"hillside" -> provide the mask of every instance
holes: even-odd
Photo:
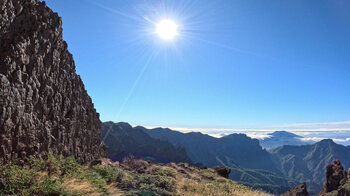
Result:
[[[168,129],[157,128],[155,129],[148,129],[141,127],[139,127],[152,137],[158,139],[171,142],[174,146],[184,147],[189,155],[193,162],[201,163],[209,167],[213,167],[221,164],[221,161],[218,161],[218,158],[225,162],[225,157],[229,157],[235,163],[230,163],[252,169],[264,169],[275,170],[274,163],[269,153],[261,148],[258,140],[249,138],[244,134],[233,134],[220,138],[215,138],[198,132],[184,133],[179,132]],[[257,160],[263,160],[257,164],[256,163]]]
[[[116,162],[112,162],[106,159],[101,160],[100,164],[88,166],[77,163],[74,158],[70,157],[65,159],[55,156],[49,154],[46,160],[41,159],[31,160],[28,164],[21,166],[10,164],[0,166],[0,195],[70,195],[122,195],[129,196],[133,195],[162,196],[180,195],[187,196],[232,196],[236,195],[243,196],[269,196],[269,194],[259,191],[254,191],[247,187],[220,176],[212,169],[201,169],[184,164],[153,164],[146,161],[127,158],[121,163]]]
[[[337,159],[341,160],[344,167],[349,169],[350,165],[350,148],[335,143],[329,139],[327,140],[323,140],[319,142],[312,145],[296,146],[284,146],[271,150],[271,154],[277,159],[276,162],[280,163],[279,167],[282,173],[286,176],[296,180],[300,182],[307,182],[308,188],[310,194],[314,194],[319,193],[322,188],[325,177],[325,170],[326,166],[332,162]]]
[[[292,179],[284,177],[278,170],[278,165],[270,154],[259,145],[259,141],[255,139],[252,139],[243,134],[234,134],[219,138],[215,138],[208,135],[193,132],[191,133],[183,133],[167,129],[158,128],[152,129],[147,129],[143,127],[137,127],[154,138],[169,142],[176,146],[185,148],[192,162],[203,164],[209,167],[224,166],[232,169],[231,170],[230,179],[240,182],[255,188],[261,189],[273,193],[281,193],[298,184],[298,182]]]
[[[192,163],[186,152],[183,148],[175,147],[167,141],[162,141],[158,139],[155,139],[146,134],[143,130],[131,127],[128,123],[121,123],[106,122],[102,124],[101,134],[102,138],[105,138],[104,143],[106,144],[107,148],[108,157],[115,161],[121,161],[125,157],[131,155],[135,156],[135,157],[147,159],[162,163],[177,162],[181,162]]]

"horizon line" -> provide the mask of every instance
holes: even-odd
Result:
[[[308,123],[294,123],[281,125],[265,126],[240,127],[214,128],[209,128],[187,127],[183,127],[161,126],[151,126],[137,125],[133,125],[129,123],[132,127],[140,126],[144,127],[148,129],[161,128],[167,128],[172,130],[181,132],[185,133],[192,132],[199,132],[208,134],[212,133],[225,132],[265,132],[282,131],[297,132],[318,131],[322,132],[329,131],[350,131],[350,121],[338,121],[334,122],[330,122]],[[107,122],[109,121],[104,121]]]

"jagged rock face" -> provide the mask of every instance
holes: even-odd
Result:
[[[296,186],[292,188],[286,192],[281,195],[282,196],[309,196],[309,194],[306,187],[306,183],[303,183],[303,184]]]
[[[62,38],[61,18],[43,3],[38,0],[0,0],[0,157],[5,161],[17,159],[24,160],[31,156],[40,157],[48,151],[66,156],[73,156],[81,162],[86,162],[104,155],[104,151],[100,144],[101,140],[100,135],[101,122],[97,113],[80,77],[75,71],[75,65],[72,56],[67,49],[67,44]]]
[[[344,169],[339,160],[335,160],[334,162],[327,166],[326,171],[326,181],[323,188],[322,193],[321,191],[320,195],[328,195],[325,193],[330,193],[330,192],[338,190],[338,189],[345,181],[347,177],[347,175]]]

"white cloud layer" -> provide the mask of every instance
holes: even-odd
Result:
[[[350,121],[344,121],[340,122],[332,122],[310,123],[299,123],[284,125],[276,126],[254,127],[247,128],[247,127],[220,128],[189,128],[169,127],[170,129],[180,131],[185,133],[190,132],[200,132],[218,138],[234,133],[243,133],[252,138],[258,139],[260,140],[272,137],[272,136],[268,134],[278,130],[283,130],[302,136],[301,140],[307,142],[311,143],[320,141],[324,139],[331,139],[335,142],[345,145],[350,145]],[[148,128],[156,128],[154,127],[145,127]]]
[[[309,123],[298,123],[282,125],[263,126],[251,127],[238,127],[216,128],[195,128],[173,127],[169,127],[170,129],[179,131],[184,132],[200,132],[208,134],[226,133],[233,132],[231,133],[246,131],[244,132],[255,131],[272,132],[278,130],[283,130],[291,132],[297,132],[302,131],[299,135],[303,134],[304,135],[313,134],[314,131],[350,131],[350,121],[343,121],[339,122],[331,122]],[[146,126],[146,128],[155,128],[160,126]]]

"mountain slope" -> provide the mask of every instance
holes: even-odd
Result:
[[[152,137],[155,138],[170,142],[176,146],[180,146],[185,148],[193,162],[198,162],[210,167],[212,167],[223,164],[217,161],[217,157],[229,157],[233,162],[233,164],[243,166],[246,168],[257,169],[266,169],[274,171],[275,169],[273,160],[269,153],[261,148],[258,140],[249,138],[244,134],[234,134],[219,138],[215,138],[198,132],[184,133],[179,132],[168,129],[157,128],[153,129],[146,129],[142,127],[141,128]],[[259,160],[259,164],[257,164],[256,160]]]
[[[146,134],[143,130],[131,127],[128,123],[121,123],[106,122],[102,124],[101,135],[107,147],[108,158],[109,157],[113,160],[117,160],[121,161],[125,157],[131,155],[136,157],[152,159],[158,162],[164,163],[169,162],[184,162],[191,163],[191,159],[188,157],[186,152],[183,148],[175,147],[170,143],[166,141],[155,139]],[[106,136],[107,132],[109,134]]]
[[[296,146],[284,146],[274,149],[270,151],[272,155],[276,158],[276,162],[280,163],[279,167],[281,171],[284,175],[296,180],[300,182],[307,182],[309,192],[314,194],[319,192],[322,188],[325,176],[324,173],[326,166],[332,162],[336,159],[340,159],[342,163],[345,168],[350,167],[350,148],[335,143],[329,139],[327,140],[323,140],[319,142],[312,145]]]
[[[265,190],[274,193],[281,193],[298,184],[297,182],[291,179],[284,178],[277,168],[277,165],[271,155],[259,145],[259,141],[255,139],[252,139],[243,134],[233,134],[220,138],[216,138],[203,134],[194,132],[188,133],[183,133],[166,129],[159,128],[153,129],[147,129],[143,127],[138,127],[154,138],[171,142],[173,145],[185,148],[192,161],[196,163],[201,163],[209,167],[219,166],[223,166],[231,168],[230,178],[253,187]]]

